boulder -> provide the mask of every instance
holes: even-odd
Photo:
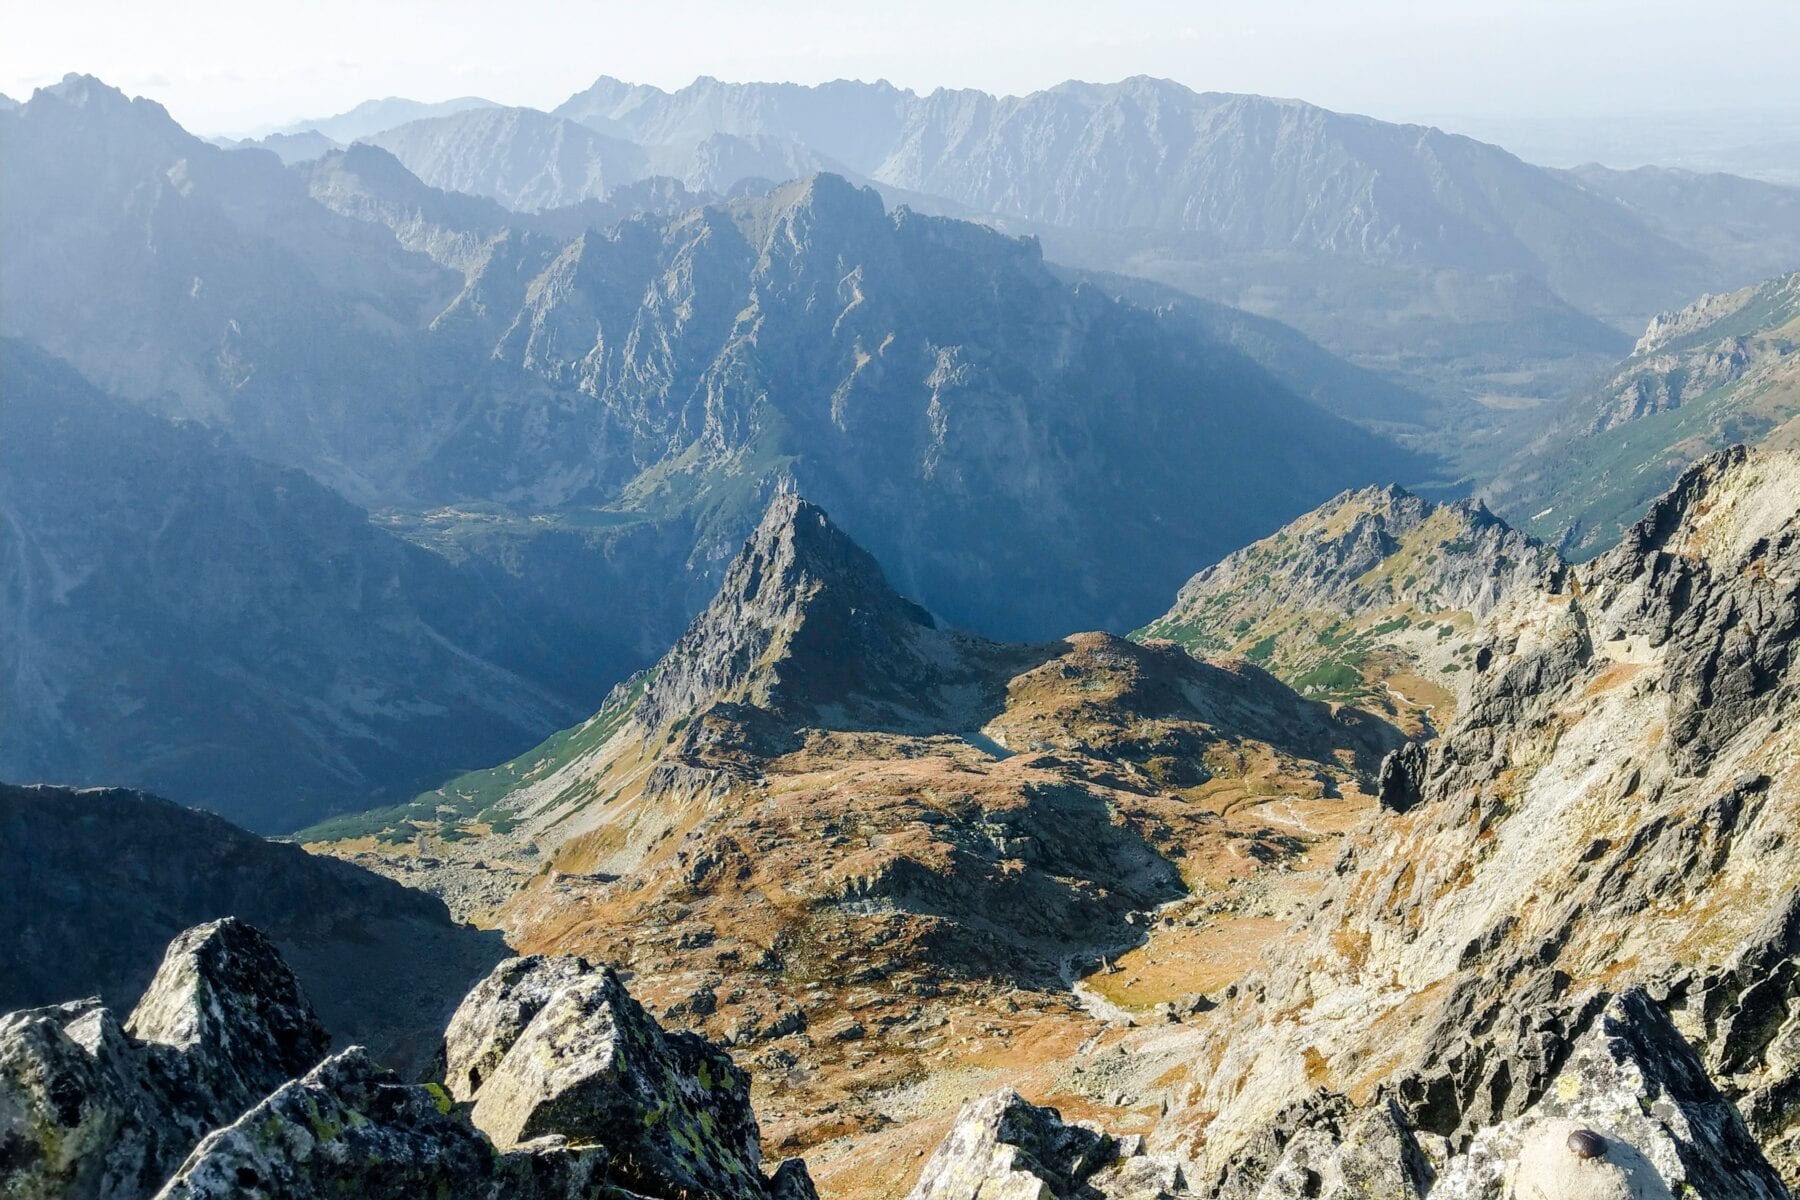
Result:
[[[230,917],[183,931],[167,948],[161,965],[126,1023],[125,1032],[137,1041],[177,1050],[188,1089],[212,1094],[233,1115],[318,1063],[330,1051],[330,1036],[313,1011],[298,982],[271,941],[254,927]]]
[[[749,1100],[749,1078],[722,1049],[694,1034],[664,1031],[628,993],[616,973],[573,958],[538,958],[503,962],[467,999],[451,1020],[445,1048],[446,1073],[462,1096],[473,1099],[472,1121],[503,1150],[550,1134],[608,1149],[611,1178],[648,1195],[673,1199],[687,1195],[762,1200],[779,1184],[786,1196],[799,1196],[804,1166],[795,1166],[772,1182],[762,1175],[758,1125]]]
[[[556,1200],[598,1194],[609,1156],[599,1147],[572,1148],[561,1138],[544,1138],[501,1153],[457,1114],[444,1089],[406,1084],[373,1063],[361,1047],[352,1047],[285,1085],[229,1125],[206,1136],[156,1196],[156,1200],[310,1200],[353,1195],[360,1200],[413,1200],[417,1197],[454,1196],[461,1200]]]
[[[533,1018],[557,995],[575,981],[594,972],[594,967],[577,957],[549,957],[533,955],[503,961],[469,993],[453,1015],[444,1035],[445,1086],[457,1101],[470,1101]]]
[[[1080,1124],[1065,1124],[1056,1110],[1029,1104],[1014,1091],[1007,1090],[967,1103],[923,1170],[909,1200],[1178,1200],[1189,1195],[1179,1166],[1172,1161],[1143,1155],[1137,1139],[1120,1139]]]

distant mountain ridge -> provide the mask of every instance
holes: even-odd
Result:
[[[1734,287],[1794,264],[1796,190],[1720,177],[1609,175],[1539,169],[1494,146],[1424,126],[1391,124],[1290,100],[1194,91],[1170,81],[1140,76],[1105,85],[1073,81],[1020,97],[944,88],[923,95],[884,83],[729,83],[707,77],[672,92],[604,77],[551,113],[643,151],[642,171],[673,174],[692,187],[729,192],[734,176],[773,179],[827,168],[883,189],[889,200],[1039,236],[1050,259],[1077,267],[1134,274],[1285,321],[1359,364],[1396,373],[1443,399],[1465,401],[1524,387],[1527,396],[1556,392],[1602,366],[1650,314],[1702,290]],[[462,113],[435,135],[466,148],[473,175],[535,177],[511,139],[479,145],[449,130],[472,119]],[[403,158],[433,182],[449,186],[426,130],[382,134],[411,144]],[[698,149],[721,138],[735,148],[724,159]],[[1728,217],[1707,217],[1707,204],[1728,197]]]
[[[401,97],[389,97],[364,101],[346,111],[330,117],[303,119],[273,131],[275,135],[298,135],[313,132],[342,145],[411,121],[444,116],[477,108],[498,107],[495,102],[474,96],[465,96],[437,102],[424,102]]]

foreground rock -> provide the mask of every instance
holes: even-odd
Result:
[[[1172,1160],[1143,1155],[1140,1139],[1115,1137],[1083,1125],[1065,1124],[1056,1110],[1029,1104],[1014,1091],[1003,1091],[966,1104],[952,1128],[925,1167],[909,1200],[1134,1200],[1175,1200],[1189,1195],[1180,1167]]]
[[[174,941],[149,989],[124,1026],[95,999],[0,1017],[0,1198],[7,1200],[225,1200],[229,1197],[503,1200],[573,1200],[600,1196],[735,1200],[816,1200],[804,1163],[792,1159],[765,1180],[747,1077],[721,1049],[693,1034],[665,1033],[627,993],[617,975],[577,959],[509,959],[464,1001],[445,1039],[450,1087],[407,1084],[356,1046],[328,1058],[329,1038],[272,943],[253,927],[228,918],[189,930]]]
[[[1360,1111],[1341,1095],[1324,1092],[1288,1107],[1250,1141],[1216,1182],[1216,1200],[1350,1200],[1351,1196],[1425,1200],[1779,1200],[1789,1193],[1738,1115],[1709,1079],[1697,1054],[1644,991],[1632,991],[1606,1001],[1571,1043],[1560,1048],[1564,1060],[1535,1103],[1517,1116],[1477,1129],[1459,1154],[1446,1138],[1413,1128],[1402,1106],[1386,1096]]]
[[[616,974],[576,958],[530,957],[503,962],[467,999],[452,1019],[445,1042],[446,1074],[453,1097],[473,1101],[472,1121],[501,1148],[511,1149],[551,1134],[608,1148],[611,1178],[654,1196],[701,1195],[756,1200],[772,1194],[799,1195],[805,1171],[795,1162],[771,1181],[762,1176],[758,1124],[750,1104],[748,1076],[721,1049],[697,1035],[664,1031],[627,992]]]
[[[454,1196],[459,1200],[538,1200],[597,1195],[610,1156],[599,1146],[572,1148],[560,1138],[548,1138],[502,1153],[457,1115],[441,1091],[406,1084],[375,1065],[361,1048],[352,1048],[327,1060],[301,1079],[291,1081],[227,1127],[208,1135],[157,1196],[159,1200],[229,1200],[243,1196],[300,1198],[354,1195],[363,1200],[411,1200],[415,1197]]]
[[[147,1195],[207,1131],[229,1121],[283,1082],[310,1069],[329,1051],[329,1040],[293,977],[266,936],[233,918],[190,929],[171,945],[147,992],[124,1026],[96,999],[13,1013],[0,1019],[0,1165],[5,1196],[110,1200]]]
[[[1574,1044],[1565,1065],[1538,1101],[1518,1117],[1479,1131],[1464,1153],[1449,1163],[1432,1195],[1447,1200],[1495,1200],[1508,1195],[1556,1200],[1661,1200],[1665,1197],[1698,1197],[1704,1200],[1783,1200],[1789,1193],[1734,1109],[1714,1087],[1696,1053],[1645,993],[1635,990],[1613,999]]]

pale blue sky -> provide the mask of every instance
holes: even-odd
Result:
[[[571,0],[314,0],[276,5],[235,0],[188,0],[181,4],[78,0],[28,4],[10,0],[0,43],[0,90],[20,99],[69,70],[92,72],[130,92],[157,98],[196,132],[243,131],[338,112],[369,96],[401,95],[430,100],[465,94],[548,108],[602,73],[672,87],[705,73],[728,79],[879,78],[924,91],[941,84],[1020,93],[1072,77],[1104,81],[1139,73],[1172,77],[1197,88],[1285,95],[1396,120],[1462,113],[1503,116],[1584,115],[1753,108],[1800,111],[1800,3],[1795,0],[1246,0],[1118,0],[1081,4],[1042,0],[891,0],[879,4],[790,0],[761,4],[697,0],[582,3]]]

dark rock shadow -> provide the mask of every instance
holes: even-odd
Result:
[[[448,1017],[470,988],[510,952],[501,934],[455,923],[440,900],[344,862],[309,854],[296,845],[266,841],[218,817],[133,790],[0,785],[0,912],[0,1012],[96,995],[117,1011],[130,1011],[152,976],[168,943],[185,928],[233,915],[262,930],[275,942],[339,1047],[366,1044],[378,1060],[409,1077],[430,1067]]]

